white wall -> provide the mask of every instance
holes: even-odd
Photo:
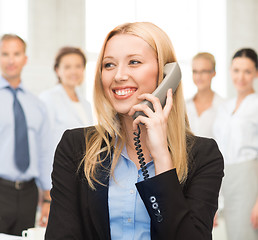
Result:
[[[65,45],[72,45],[80,47],[85,51],[85,13],[85,0],[20,0],[19,4],[28,2],[28,7],[27,12],[16,4],[14,5],[21,9],[15,14],[16,18],[12,17],[13,11],[7,9],[4,13],[8,13],[8,24],[9,28],[7,30],[7,24],[3,21],[4,15],[1,11],[5,6],[7,2],[13,2],[16,0],[0,0],[0,10],[1,14],[0,19],[0,33],[9,32],[13,32],[17,24],[17,20],[26,22],[24,14],[28,12],[28,26],[23,32],[15,32],[25,38],[28,43],[28,52],[29,60],[27,65],[24,70],[23,75],[24,84],[33,92],[37,94],[46,89],[53,86],[57,80],[53,70],[54,57],[58,49]],[[232,55],[238,49],[244,47],[251,47],[258,51],[258,35],[257,31],[258,21],[258,0],[226,0],[227,4],[226,10],[226,44],[227,48],[225,50],[226,54],[225,64],[227,70],[225,76],[219,76],[224,79],[226,88],[226,95],[231,98],[235,93],[229,74],[229,69]],[[256,91],[258,89],[258,80],[255,84]],[[216,36],[220,39],[224,38],[225,36]],[[203,6],[203,1],[198,2]],[[105,25],[105,19],[101,22]],[[88,21],[88,25],[93,24]],[[137,3],[134,0],[132,4]],[[207,17],[209,16],[209,12],[207,12]],[[93,13],[97,15],[99,12]],[[220,18],[219,14],[216,18]],[[91,68],[95,66],[87,66]],[[138,15],[143,15],[137,12]],[[19,14],[23,14],[21,17]]]
[[[53,70],[54,60],[56,54],[59,48],[69,45],[79,47],[84,49],[85,45],[85,0],[28,0],[28,20],[29,24],[28,29],[28,51],[29,61],[23,73],[23,80],[26,87],[36,94],[55,85],[57,81],[57,79]]]
[[[231,59],[234,53],[240,48],[249,47],[255,49],[257,53],[258,51],[258,0],[227,0],[227,68],[230,69]],[[227,80],[227,95],[230,97],[235,96],[236,93],[232,84],[229,74],[228,73]],[[256,89],[258,92],[258,82],[256,79],[255,84]]]

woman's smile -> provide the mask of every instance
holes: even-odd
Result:
[[[114,97],[118,99],[125,99],[131,97],[137,90],[137,88],[133,87],[134,88],[130,87],[126,87],[122,88],[121,87],[119,88],[115,88],[112,90],[114,94]]]

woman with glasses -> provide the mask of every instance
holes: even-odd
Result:
[[[224,101],[221,97],[211,89],[211,83],[216,74],[215,68],[216,64],[215,59],[213,55],[207,52],[201,52],[193,57],[192,64],[193,81],[197,88],[197,93],[190,99],[186,101],[187,111],[189,119],[190,126],[193,132],[197,135],[207,137],[213,137],[212,130],[213,121],[216,115],[217,107]]]

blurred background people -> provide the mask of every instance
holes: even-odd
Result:
[[[36,212],[38,201],[38,191],[37,184],[44,192],[44,199],[41,211],[40,225],[46,226],[50,204],[50,197],[49,190],[51,187],[51,180],[50,176],[52,168],[51,149],[51,142],[48,134],[50,126],[45,106],[37,97],[33,95],[24,88],[21,81],[21,73],[27,61],[26,50],[26,45],[23,39],[16,35],[4,34],[0,40],[0,66],[1,70],[0,83],[0,177],[0,232],[15,235],[21,235],[23,230],[34,226]]]
[[[215,59],[213,55],[207,52],[200,52],[193,57],[192,62],[192,71],[193,81],[197,88],[197,93],[190,99],[186,101],[187,111],[188,116],[191,129],[195,135],[206,137],[213,137],[212,129],[218,106],[223,102],[223,99],[216,93],[211,89],[211,85],[212,81],[216,74],[216,69],[215,71],[216,64]]]
[[[225,164],[225,175],[222,186],[222,192],[224,200],[224,207],[223,212],[225,219],[228,240],[244,240],[242,239],[254,240],[258,240],[258,110],[258,96],[253,87],[253,83],[258,74],[258,68],[257,53],[252,49],[245,48],[238,51],[234,54],[231,65],[231,77],[238,96],[233,99],[229,100],[219,108],[217,117],[214,124],[214,134],[224,158]]]
[[[59,51],[56,56],[54,65],[54,69],[58,78],[58,83],[55,87],[40,94],[40,97],[46,105],[49,113],[52,127],[51,133],[54,140],[54,151],[64,131],[69,128],[86,127],[93,124],[92,109],[90,103],[85,99],[77,88],[83,82],[86,63],[86,58],[81,49],[73,47],[62,47]]]

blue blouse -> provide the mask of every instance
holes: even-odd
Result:
[[[132,239],[137,240],[139,239],[144,240],[150,240],[150,218],[143,202],[136,188],[135,183],[143,181],[143,177],[141,169],[137,170],[137,168],[133,161],[130,160],[127,153],[126,147],[124,147],[121,154],[115,169],[114,174],[115,178],[110,177],[108,197],[109,213],[110,220],[111,240],[128,240]],[[155,174],[155,169],[153,161],[146,164],[150,177],[153,177]]]

